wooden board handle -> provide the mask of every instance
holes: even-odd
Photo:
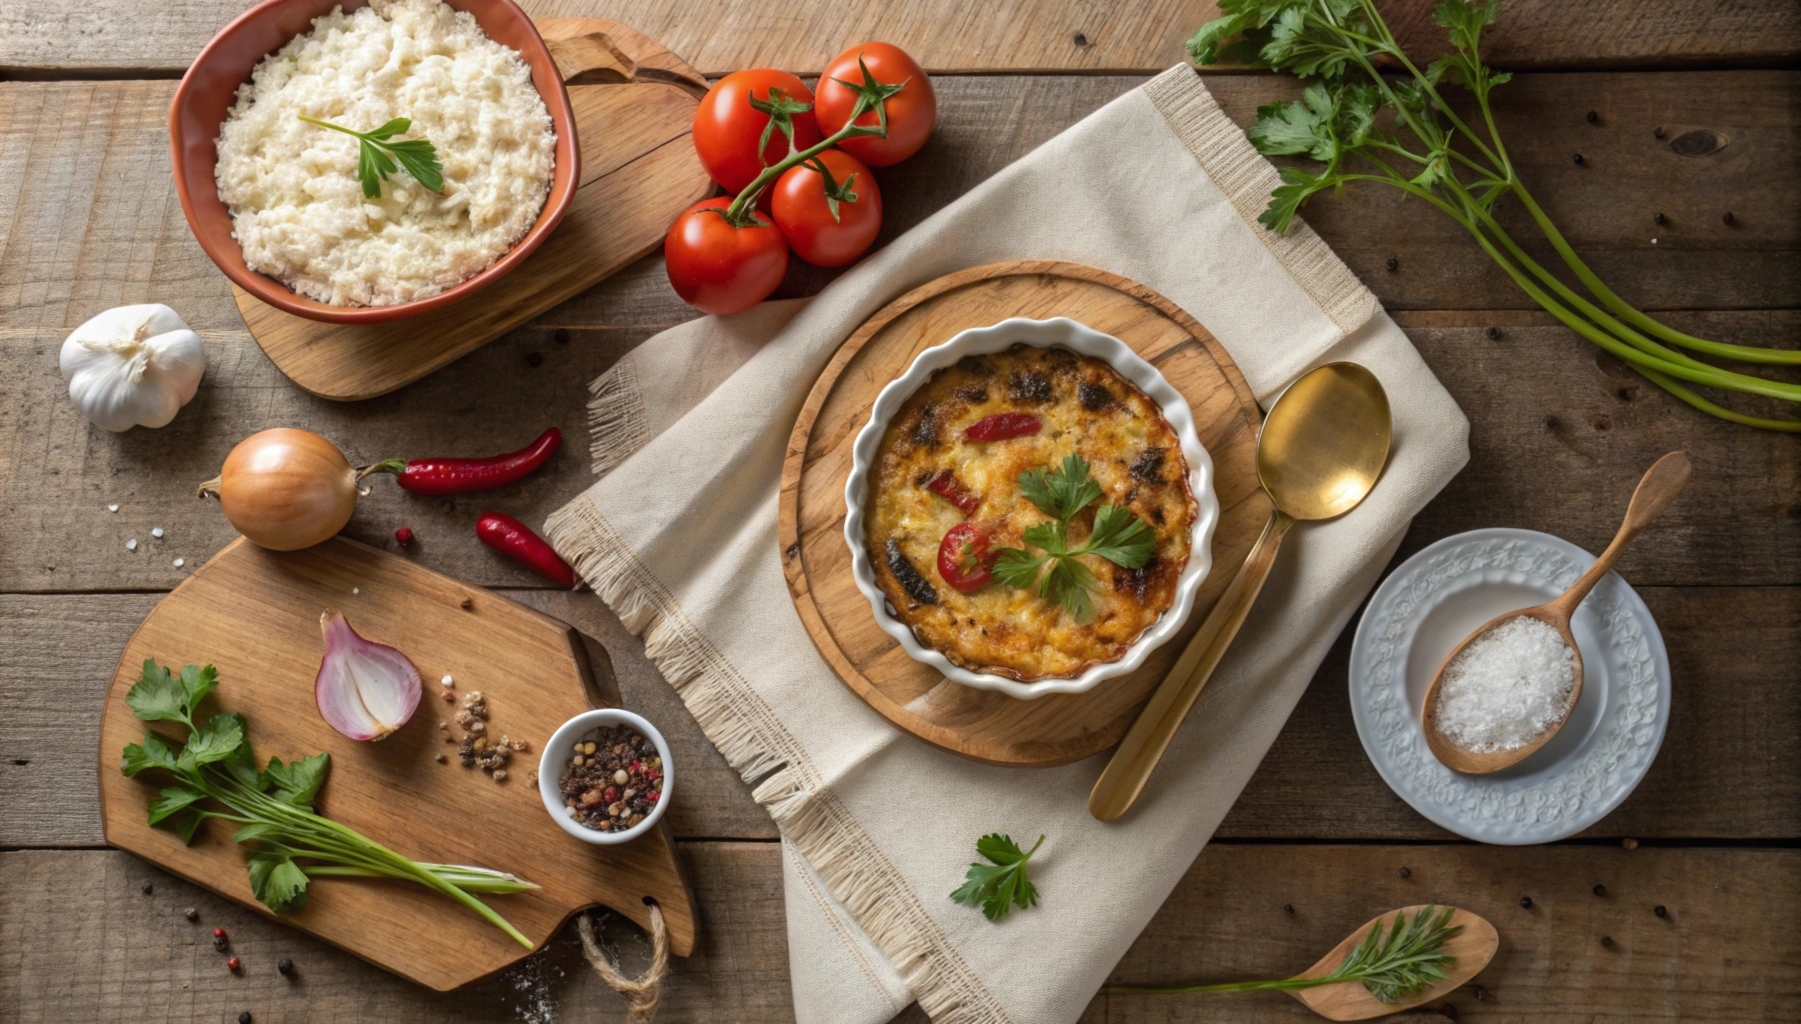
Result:
[[[561,18],[536,22],[566,84],[664,83],[677,85],[699,98],[709,88],[705,78],[674,53],[628,26],[606,19]]]

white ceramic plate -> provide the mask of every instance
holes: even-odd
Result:
[[[1351,705],[1358,732],[1368,756],[1389,786],[1427,819],[1466,838],[1494,844],[1521,845],[1561,840],[1593,825],[1617,807],[1644,777],[1662,742],[1671,709],[1670,667],[1660,633],[1643,601],[1617,574],[1609,573],[1578,609],[1571,624],[1586,671],[1582,694],[1564,729],[1541,749],[1512,768],[1486,775],[1463,775],[1441,765],[1427,747],[1419,721],[1421,703],[1434,670],[1461,638],[1501,612],[1546,602],[1566,589],[1595,559],[1568,541],[1536,531],[1495,528],[1463,533],[1434,543],[1403,563],[1374,593],[1355,633],[1349,673]]]
[[[845,535],[859,589],[869,601],[879,627],[898,642],[909,656],[942,672],[951,681],[979,689],[999,691],[1020,699],[1032,699],[1052,693],[1079,693],[1139,667],[1149,653],[1173,636],[1192,609],[1195,593],[1211,567],[1211,537],[1219,516],[1210,457],[1199,441],[1191,410],[1182,395],[1152,366],[1122,342],[1065,317],[1041,321],[1013,317],[989,327],[965,330],[942,344],[922,351],[905,373],[883,389],[874,403],[871,418],[854,441],[852,468],[846,484]],[[868,473],[890,419],[933,372],[953,365],[966,356],[999,352],[1017,343],[1038,347],[1058,346],[1102,360],[1134,384],[1158,406],[1176,434],[1189,471],[1189,483],[1197,505],[1189,561],[1178,578],[1174,604],[1116,661],[1093,666],[1078,676],[1024,682],[954,666],[944,655],[918,642],[910,627],[896,618],[877,582],[864,542],[863,503],[866,497]]]

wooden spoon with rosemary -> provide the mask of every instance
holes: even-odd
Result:
[[[1108,986],[1102,991],[1117,994],[1159,994],[1285,990],[1322,1017],[1339,1021],[1361,1020],[1395,1013],[1436,999],[1468,981],[1487,965],[1498,949],[1498,934],[1491,924],[1479,916],[1457,908],[1420,905],[1400,909],[1389,923],[1383,915],[1363,924],[1304,973],[1290,978],[1183,986]]]

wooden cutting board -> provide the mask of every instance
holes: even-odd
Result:
[[[600,19],[548,19],[537,24],[569,87],[581,156],[581,182],[565,219],[531,257],[479,292],[436,312],[378,325],[329,324],[298,317],[265,304],[233,285],[235,300],[252,336],[284,374],[308,392],[332,400],[362,400],[390,392],[454,361],[655,250],[680,212],[714,190],[690,140],[692,120],[707,80],[670,51],[624,24]]]
[[[619,701],[608,665],[597,679],[579,635],[567,625],[493,593],[426,570],[404,558],[340,538],[298,553],[271,553],[239,538],[158,603],[128,643],[107,698],[99,749],[101,811],[106,840],[268,916],[249,888],[244,852],[221,822],[208,822],[191,847],[145,821],[160,778],[122,776],[120,751],[147,731],[123,700],[147,657],[169,666],[214,664],[220,675],[212,709],[244,713],[258,760],[330,752],[331,770],[317,805],[322,813],[417,861],[478,865],[510,872],[544,887],[538,891],[481,898],[540,947],[579,909],[602,904],[649,928],[649,899],[661,906],[675,954],[688,956],[696,939],[692,904],[666,831],[659,828],[624,846],[595,847],[567,835],[548,816],[533,780],[541,745],[569,716]],[[505,968],[530,952],[471,911],[419,886],[397,880],[313,880],[304,910],[277,918],[422,985],[446,991]],[[380,743],[353,742],[330,729],[317,712],[312,690],[323,649],[318,619],[328,607],[342,611],[361,634],[405,651],[425,680],[425,693],[412,721]],[[453,718],[455,705],[440,700],[438,679],[452,674],[458,694],[480,689],[488,698],[491,730],[528,742],[531,752],[516,754],[503,783],[461,765],[437,722]]]
[[[923,285],[876,312],[842,345],[813,388],[791,435],[781,484],[779,530],[784,567],[796,607],[816,646],[844,683],[898,727],[935,746],[986,764],[1048,768],[1083,758],[1115,746],[1248,553],[1271,507],[1256,478],[1253,452],[1262,414],[1236,366],[1207,330],[1170,301],[1138,283],[1095,268],[1049,261],[1014,261],[965,270]],[[844,492],[855,437],[867,421],[879,390],[901,375],[920,352],[968,329],[1016,316],[1042,319],[1063,315],[1118,338],[1159,369],[1193,409],[1200,440],[1214,462],[1221,517],[1213,538],[1212,565],[1186,625],[1132,674],[1102,682],[1088,693],[1021,700],[952,683],[936,670],[913,660],[880,628],[854,579],[843,532]]]

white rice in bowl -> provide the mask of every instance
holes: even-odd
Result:
[[[215,175],[219,192],[234,218],[234,233],[249,266],[318,301],[339,306],[388,306],[424,299],[457,285],[495,262],[529,230],[545,203],[553,175],[556,138],[548,110],[521,55],[484,35],[473,17],[438,0],[375,0],[348,16],[337,8],[257,65],[221,126]],[[358,173],[358,139],[299,120],[301,114],[365,133],[397,117],[411,118],[411,128],[396,139],[429,139],[443,167],[442,194],[431,192],[401,168],[384,180],[379,198],[365,199]]]

